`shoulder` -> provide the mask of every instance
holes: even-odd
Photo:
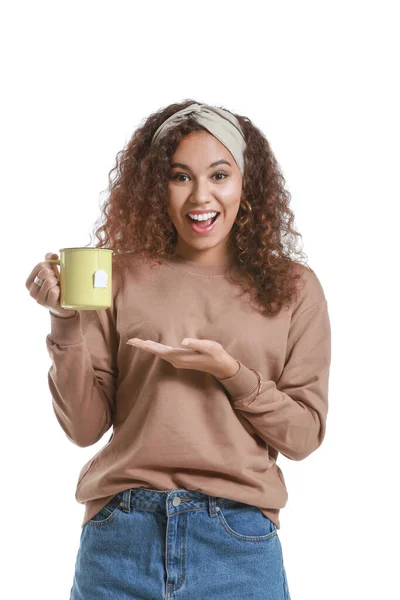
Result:
[[[326,297],[320,278],[311,267],[298,263],[296,263],[294,267],[294,272],[299,273],[300,277],[298,292],[298,298],[293,308],[293,313],[298,314],[320,302],[326,301]]]

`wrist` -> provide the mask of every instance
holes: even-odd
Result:
[[[229,356],[229,357],[221,367],[215,376],[218,379],[225,379],[230,378],[236,375],[240,369],[240,365],[238,361]]]
[[[49,309],[50,314],[56,317],[64,319],[71,318],[75,316],[77,312],[76,309],[73,314],[69,315],[68,314],[64,316],[61,315],[57,313],[55,313],[51,310]]]

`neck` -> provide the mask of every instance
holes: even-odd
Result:
[[[231,248],[223,248],[222,251],[218,247],[202,251],[198,251],[190,246],[183,248],[177,244],[175,247],[175,253],[176,257],[199,265],[203,265],[216,266],[216,265],[228,267],[233,264],[233,254]]]
[[[183,257],[179,254],[175,254],[170,257],[161,257],[161,261],[175,268],[180,269],[193,274],[203,276],[228,276],[230,266],[232,266],[232,262],[228,262],[227,258],[224,262],[214,262],[214,263],[195,260]]]

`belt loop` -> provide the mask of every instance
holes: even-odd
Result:
[[[208,508],[210,517],[215,517],[217,514],[217,497],[209,495],[208,497],[209,499],[209,506]]]
[[[123,491],[123,499],[121,503],[122,509],[124,512],[128,512],[129,513],[131,509],[130,503],[131,495],[131,489],[127,489]]]

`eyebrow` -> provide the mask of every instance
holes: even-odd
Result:
[[[230,166],[232,166],[229,162],[223,159],[222,159],[213,163],[208,167],[209,169],[218,165],[222,164],[226,164]],[[171,165],[171,169],[175,167],[177,167],[185,169],[189,171],[191,170],[190,167],[184,164],[175,162]]]

